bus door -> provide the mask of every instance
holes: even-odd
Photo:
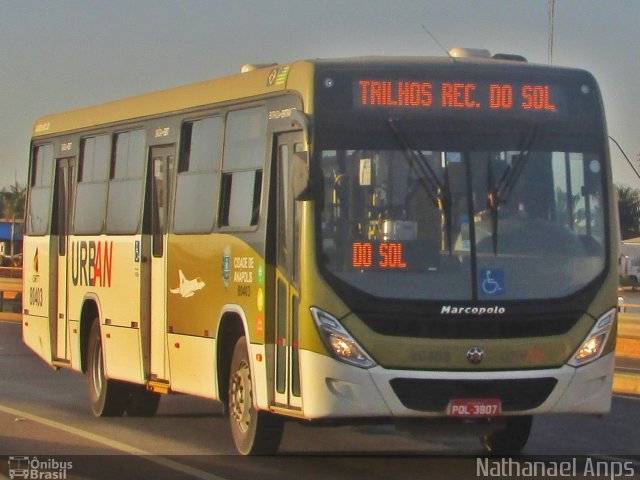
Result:
[[[170,180],[174,166],[175,152],[175,145],[151,146],[150,152],[151,214],[151,270],[149,278],[151,283],[149,287],[151,301],[150,308],[150,372],[153,380],[169,380],[166,331],[167,318],[166,314],[167,298],[166,272],[167,266],[166,256],[167,248],[166,238],[171,185]]]
[[[51,285],[52,299],[56,314],[50,317],[51,344],[54,348],[52,354],[53,360],[64,361],[70,360],[68,348],[68,320],[67,316],[68,294],[68,258],[69,247],[68,240],[72,216],[71,209],[75,183],[76,157],[57,159],[54,186],[54,199],[51,244],[51,264],[56,271],[51,277],[58,285]],[[52,260],[57,257],[57,261]]]
[[[275,309],[276,322],[275,371],[275,389],[274,400],[277,405],[289,408],[302,409],[302,402],[300,384],[298,337],[298,318],[300,265],[299,242],[301,213],[299,204],[292,196],[292,161],[293,153],[305,150],[302,131],[281,134],[277,136],[277,150],[276,167],[277,173],[276,240]]]

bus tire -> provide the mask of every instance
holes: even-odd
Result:
[[[126,409],[127,416],[142,417],[151,417],[155,416],[159,406],[161,394],[147,390],[144,385],[129,384],[129,397]]]
[[[87,370],[86,372],[90,404],[93,414],[98,417],[122,416],[124,412],[127,402],[127,384],[119,381],[107,379],[104,367],[102,342],[101,338],[99,321],[96,317],[90,329],[87,353]]]
[[[282,436],[284,424],[283,419],[269,412],[259,411],[255,408],[252,392],[251,373],[246,337],[242,336],[237,341],[234,349],[230,368],[228,402],[230,425],[236,448],[241,455],[269,455],[277,452]]]
[[[506,426],[491,433],[481,438],[482,442],[487,453],[494,455],[511,455],[520,453],[527,443],[531,431],[533,416],[516,416],[506,418]]]

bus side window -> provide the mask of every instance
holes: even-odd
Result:
[[[248,227],[258,225],[262,191],[262,172],[266,149],[266,108],[264,106],[230,112],[227,117],[224,145],[224,153],[221,184],[219,226],[224,227]]]
[[[106,226],[106,232],[117,234],[131,234],[136,232],[140,223],[143,188],[143,175],[145,155],[145,129],[141,129],[132,131],[116,134],[112,156],[112,165],[109,185]]]
[[[220,163],[223,123],[221,117],[212,117],[192,122],[185,123],[182,130],[181,149],[179,164],[175,206],[174,230],[179,233],[203,233],[210,232],[213,228],[217,192],[216,188],[218,175],[216,173]]]
[[[45,144],[34,147],[31,186],[29,202],[29,207],[27,219],[27,230],[30,235],[43,235],[47,233],[49,226],[49,222],[51,210],[51,190],[53,178],[53,144]]]
[[[106,211],[107,191],[107,184],[109,176],[109,167],[111,155],[111,139],[109,134],[86,138],[82,140],[79,174],[76,197],[75,217],[73,223],[73,232],[77,234],[96,234],[102,231]]]

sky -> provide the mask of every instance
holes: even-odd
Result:
[[[36,117],[237,72],[244,63],[284,63],[299,59],[371,55],[411,55],[442,56],[444,52],[422,28],[423,24],[445,48],[462,47],[486,48],[493,52],[518,53],[534,63],[548,63],[549,38],[549,0],[0,0],[0,146],[0,188],[26,182],[30,135]],[[620,145],[636,168],[640,171],[640,64],[638,22],[640,15],[640,0],[555,0],[552,64],[583,68],[594,73],[603,93],[609,133]],[[610,144],[615,182],[640,189],[640,181],[615,145]]]

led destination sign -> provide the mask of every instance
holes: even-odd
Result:
[[[359,269],[379,268],[384,269],[402,269],[407,268],[407,264],[404,259],[402,243],[391,243],[385,242],[374,245],[372,242],[357,242],[352,244],[352,267]]]
[[[553,85],[532,83],[474,82],[427,81],[405,80],[383,80],[362,79],[354,81],[354,90],[353,101],[356,106],[370,108],[382,107],[393,108],[427,109],[441,111],[467,111],[471,110],[486,111],[542,112],[554,113],[562,110],[564,103],[564,96],[561,88]]]

